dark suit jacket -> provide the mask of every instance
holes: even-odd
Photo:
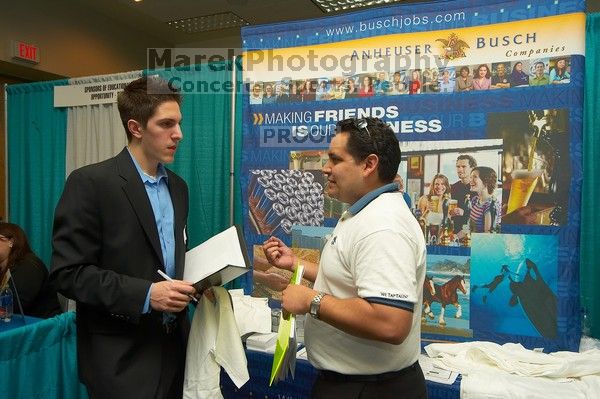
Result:
[[[129,397],[150,398],[155,396],[162,367],[168,367],[161,351],[165,334],[162,325],[162,313],[154,311],[148,314],[142,314],[145,298],[152,282],[161,280],[156,269],[164,269],[161,247],[152,208],[142,181],[128,152],[125,148],[119,155],[106,161],[75,170],[68,178],[55,212],[53,236],[53,252],[51,277],[60,293],[77,301],[77,323],[79,372],[81,380],[100,397]],[[169,189],[174,209],[176,279],[182,279],[185,255],[184,231],[188,213],[188,191],[186,183],[171,171],[167,171]],[[189,329],[187,315],[183,312],[177,316],[183,345]]]

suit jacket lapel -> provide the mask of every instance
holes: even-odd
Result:
[[[154,215],[146,190],[127,149],[125,149],[116,157],[120,177],[124,179],[123,189],[136,214],[141,225],[157,256],[160,261],[160,265],[164,268],[164,264],[162,252]]]

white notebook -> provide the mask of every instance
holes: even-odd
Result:
[[[241,229],[237,226],[233,226],[214,236],[186,253],[184,276],[184,280],[189,281],[194,283],[194,287],[200,292],[212,286],[220,286],[229,282],[251,270],[245,243]]]

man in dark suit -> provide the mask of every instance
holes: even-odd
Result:
[[[186,244],[186,221],[188,213],[188,191],[186,183],[163,165],[173,161],[176,149],[183,136],[181,130],[180,94],[172,91],[163,79],[145,77],[130,83],[118,97],[118,107],[128,139],[128,146],[114,158],[75,170],[68,178],[55,212],[51,277],[62,294],[77,301],[77,326],[79,375],[91,398],[182,398],[182,393],[186,338],[189,330],[186,308],[195,290],[190,283],[182,281]],[[157,272],[159,268],[175,280],[163,281]]]

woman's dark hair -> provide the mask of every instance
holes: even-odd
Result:
[[[513,74],[518,72],[516,70],[517,65],[521,64],[522,65],[524,64],[520,61],[516,62],[513,66],[512,71]]]
[[[487,64],[482,64],[478,66],[477,71],[477,78],[479,75],[479,70],[483,67],[487,68],[486,69],[486,73],[485,78],[490,78],[491,76],[490,69]]]
[[[487,189],[489,194],[493,194],[494,190],[496,189],[497,183],[497,175],[494,169],[488,167],[482,166],[478,166],[473,169],[472,172],[477,171],[480,178]]]
[[[13,240],[13,244],[8,259],[8,264],[9,268],[28,254],[32,252],[25,233],[18,225],[12,223],[0,222],[0,235]]]
[[[558,76],[563,76],[567,70],[568,64],[567,58],[565,57],[560,57],[555,60],[555,71]],[[561,60],[565,62],[565,67],[561,69],[558,66],[558,62],[561,61]]]

